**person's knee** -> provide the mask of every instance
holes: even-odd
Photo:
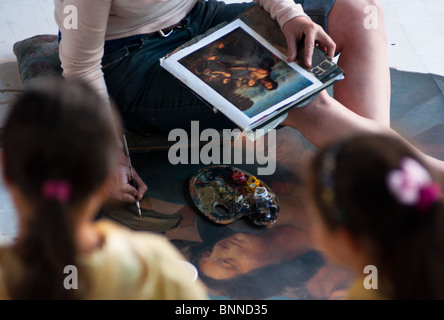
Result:
[[[336,0],[336,2],[341,3],[342,3],[342,5],[347,7],[347,8],[352,11],[348,11],[353,15],[359,16],[363,14],[371,8],[377,10],[377,11],[382,13],[383,11],[382,4],[381,6],[380,1],[376,0]]]
[[[369,6],[373,7],[378,10],[378,11],[382,13],[383,12],[383,8],[379,0],[356,0],[356,2],[361,3],[363,4],[361,5],[365,7],[364,8]]]
[[[382,21],[384,13],[382,6],[378,0],[336,0],[332,10],[333,15],[336,15],[339,20],[343,22],[345,27],[351,27],[352,25],[359,26],[365,26],[366,22],[370,20],[376,21],[374,20]],[[353,29],[349,29],[349,31],[353,32]]]
[[[378,0],[355,0],[357,6],[356,11],[356,15],[360,16],[361,20],[361,23],[363,23],[364,27],[369,28],[365,26],[370,24],[370,28],[372,23],[378,24],[383,22],[384,15],[384,11],[382,6]]]
[[[382,7],[378,0],[336,0],[334,5],[329,15],[328,26],[329,32],[331,36],[336,43],[339,51],[344,50],[345,47],[353,45],[362,46],[362,44],[366,44],[370,45],[372,40],[377,39],[385,44],[386,38],[386,32],[384,22],[384,15]]]

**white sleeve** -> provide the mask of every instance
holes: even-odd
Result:
[[[304,13],[303,7],[299,4],[295,4],[293,0],[255,0],[253,1],[263,7],[266,11],[270,13],[271,17],[276,20],[279,24],[282,29],[284,24],[293,18],[301,16],[309,17]]]
[[[104,51],[105,36],[112,0],[95,0],[91,1],[77,0],[63,0],[56,2],[56,21],[60,30],[62,37],[59,47],[59,53],[63,71],[63,75],[66,79],[73,80],[80,80],[88,84],[107,100],[109,99],[107,90],[102,70],[102,59]],[[77,26],[70,17],[77,19]]]

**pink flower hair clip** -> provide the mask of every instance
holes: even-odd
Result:
[[[411,158],[405,157],[400,161],[400,169],[396,169],[389,172],[386,182],[389,190],[396,199],[402,204],[409,206],[414,206],[422,212],[426,211],[432,204],[440,200],[442,193],[440,186],[434,181],[428,171],[417,161]]]
[[[68,181],[64,180],[49,180],[44,182],[42,186],[42,195],[45,199],[57,201],[61,203],[67,203],[71,199],[72,191],[71,185]]]

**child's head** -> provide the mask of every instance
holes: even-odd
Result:
[[[309,197],[314,205],[314,227],[318,244],[333,261],[351,268],[358,274],[363,275],[363,268],[368,264],[375,265],[378,269],[380,283],[390,285],[380,288],[383,294],[393,298],[422,298],[442,296],[442,284],[435,286],[436,279],[442,278],[440,274],[443,266],[444,240],[442,233],[444,211],[439,187],[433,180],[433,175],[409,147],[394,139],[382,136],[375,135],[354,138],[334,144],[320,151],[311,164],[309,176]]]
[[[108,105],[93,91],[84,85],[65,82],[50,82],[45,87],[28,91],[17,99],[6,121],[3,134],[3,162],[4,176],[19,210],[21,232],[17,244],[21,258],[26,266],[33,271],[28,273],[17,291],[12,296],[23,298],[60,298],[69,297],[70,291],[63,288],[63,268],[67,265],[75,263],[76,248],[74,238],[74,228],[79,217],[79,211],[98,190],[102,190],[115,162],[115,152],[118,145],[117,134],[119,126],[115,121]],[[57,277],[58,283],[51,282],[51,274]]]

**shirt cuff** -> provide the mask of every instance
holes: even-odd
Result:
[[[309,16],[304,12],[302,6],[299,4],[294,4],[290,9],[278,15],[277,20],[281,28],[290,20],[297,17],[305,17],[311,20]]]

